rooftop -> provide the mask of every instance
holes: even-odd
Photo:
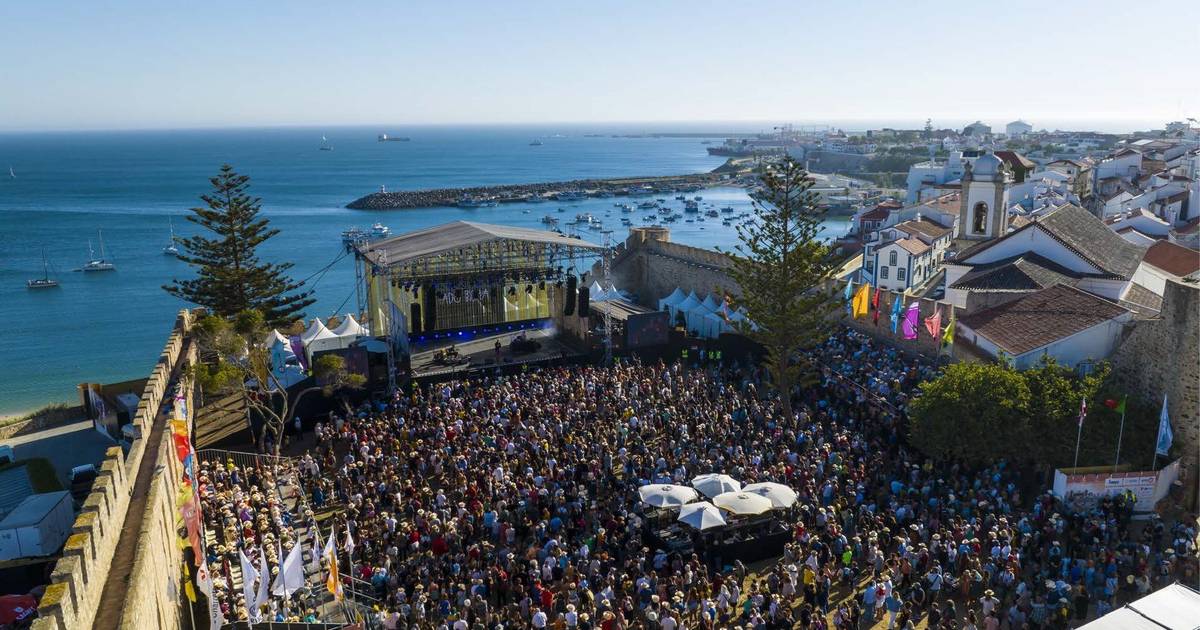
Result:
[[[959,322],[989,340],[1006,353],[1019,356],[1127,313],[1121,306],[1065,284],[1057,284],[1048,288],[983,311],[961,316]]]
[[[1082,276],[1034,252],[1028,252],[1021,255],[986,264],[976,266],[954,283],[950,288],[980,292],[1007,292],[1034,291],[1051,287],[1057,284],[1072,284]]]
[[[1159,241],[1148,248],[1145,253],[1143,261],[1155,267],[1178,277],[1185,277],[1200,270],[1200,252],[1166,241]]]
[[[453,253],[500,241],[516,242],[556,247],[568,247],[592,250],[603,250],[602,246],[584,240],[545,230],[462,221],[461,220],[411,232],[367,245],[360,252],[375,264],[391,266],[442,254]]]
[[[893,227],[898,230],[911,234],[917,234],[932,240],[943,237],[951,233],[951,228],[947,228],[928,218],[922,217],[921,219],[902,222]]]
[[[1143,255],[1143,248],[1125,240],[1088,211],[1073,204],[1066,204],[1013,231],[1002,237],[977,244],[959,253],[954,260],[959,264],[970,264],[970,258],[984,252],[996,244],[1018,236],[1029,230],[1039,229],[1096,268],[1104,275],[1111,278],[1130,279],[1140,263]]]

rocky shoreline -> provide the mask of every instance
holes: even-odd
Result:
[[[347,204],[346,208],[366,210],[384,210],[447,206],[482,206],[503,203],[535,203],[539,201],[560,200],[559,195],[598,197],[613,197],[646,194],[664,194],[681,189],[699,189],[720,183],[735,184],[729,171],[670,176],[573,180],[569,181],[459,188],[453,188],[407,191],[381,191],[364,196]]]

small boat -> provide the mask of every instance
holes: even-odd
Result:
[[[624,213],[631,213],[633,212],[633,208],[632,206],[627,204],[623,204],[621,207],[621,212]]]
[[[544,197],[537,193],[533,193],[525,200],[531,203],[541,203],[547,200]]]
[[[705,216],[712,217],[718,217],[719,213],[715,210],[710,209],[705,212]]]
[[[594,195],[595,197],[600,198],[610,198],[613,196],[612,193],[606,190],[598,190]]]
[[[181,254],[176,244],[176,239],[173,230],[173,222],[169,216],[169,221],[170,239],[169,244],[162,249],[162,253],[168,256],[177,257]]]
[[[535,140],[529,143],[529,146],[543,146],[543,143],[539,140]]]
[[[622,217],[620,221],[621,221],[622,224],[627,226],[632,224],[632,222],[629,218],[625,217]]]
[[[565,191],[557,193],[556,198],[560,201],[574,201],[586,199],[588,197],[585,193],[578,191]]]
[[[700,201],[703,199],[702,196],[695,196],[694,199],[696,201]]]
[[[726,206],[719,209],[724,213],[732,213],[736,210],[731,206]]]
[[[541,223],[549,225],[557,225],[558,219],[550,215],[546,215],[541,218]]]
[[[342,242],[347,245],[368,240],[369,233],[360,228],[353,227],[343,231],[341,234]]]
[[[595,218],[589,213],[580,213],[575,216],[574,223],[579,224],[589,224],[595,221]]]
[[[677,200],[684,201],[686,201],[686,196],[684,195],[678,195],[674,198]]]
[[[100,247],[100,258],[96,257],[89,238],[89,260],[85,263],[81,269],[85,272],[107,271],[111,271],[115,270],[115,264],[108,260],[107,261],[104,243],[101,230],[98,229],[98,236]]]
[[[46,257],[44,247],[42,251],[44,273],[42,278],[32,279],[27,280],[27,288],[32,289],[54,288],[59,286],[58,280],[49,278],[48,269],[48,263]]]
[[[464,196],[455,204],[459,207],[469,208],[482,207],[492,207],[496,205],[496,202],[490,200],[474,198],[469,196]]]
[[[318,150],[325,151],[333,151],[333,146],[329,145],[326,137],[322,134],[322,142]]]
[[[388,237],[390,233],[390,228],[377,221],[372,227],[370,233],[371,238],[376,239],[383,239]]]
[[[647,201],[638,204],[636,208],[646,210],[649,209],[653,209],[657,207],[657,203],[655,202]]]
[[[697,202],[693,201],[686,201],[684,211],[688,213],[699,213],[699,206]]]
[[[16,176],[12,166],[10,164],[9,170],[10,178],[15,179],[16,179]]]
[[[411,140],[409,137],[402,137],[390,136],[385,133],[383,134],[379,134],[377,140],[380,142],[407,142]]]
[[[522,214],[530,214],[531,211],[528,209],[524,209],[523,211],[522,209]]]

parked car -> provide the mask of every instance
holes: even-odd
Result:
[[[73,498],[77,504],[81,503],[89,494],[94,481],[99,474],[95,466],[91,464],[87,464],[74,467],[70,472],[70,491]]]

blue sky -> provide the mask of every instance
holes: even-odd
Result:
[[[128,0],[124,2],[4,2],[0,12],[0,130],[286,125],[671,121],[924,120],[986,120],[998,124],[1019,117],[1034,121],[1140,120],[1162,122],[1200,114],[1200,2],[1145,0],[958,2],[658,2],[518,2],[155,2]]]

